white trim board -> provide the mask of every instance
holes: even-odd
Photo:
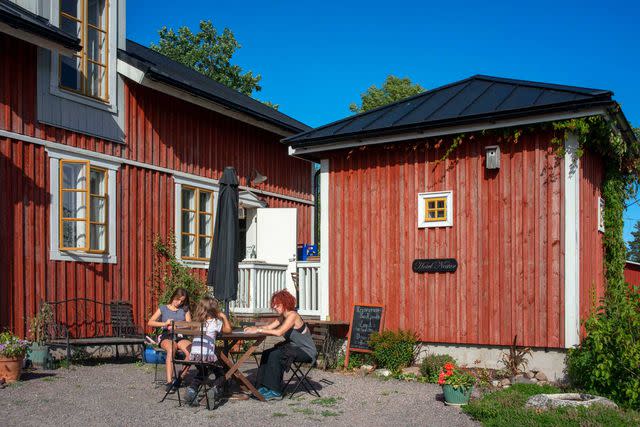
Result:
[[[330,260],[329,235],[329,215],[331,207],[329,202],[330,182],[330,171],[328,158],[321,161],[320,184],[320,259],[319,284],[320,286],[319,295],[319,302],[320,316],[323,321],[329,318],[329,288],[330,284],[329,277]]]
[[[387,136],[354,139],[331,143],[325,143],[319,142],[318,144],[305,147],[299,147],[295,148],[289,145],[289,154],[298,157],[307,154],[350,148],[367,145],[372,145],[407,141],[438,136],[450,135],[515,126],[527,125],[595,115],[602,115],[606,114],[606,109],[600,107],[580,111],[567,113],[534,115],[518,119],[512,119],[496,121],[486,121],[473,124],[440,128],[432,130],[398,134]]]
[[[570,348],[580,344],[580,243],[579,239],[580,221],[580,162],[577,154],[578,146],[577,136],[571,134],[565,142],[564,171],[564,183],[565,191],[564,204],[565,216],[564,220],[565,226],[565,247],[564,262],[565,266],[564,289],[564,298],[565,302],[564,315],[565,347]]]
[[[163,167],[110,155],[79,148],[68,146],[64,144],[49,141],[0,129],[0,137],[4,137],[43,146],[51,150],[78,155],[94,159],[98,161],[112,162],[118,164],[124,164],[146,169],[162,172],[174,176],[174,179],[182,177],[192,181],[198,181],[205,185],[218,185],[218,180],[203,177]],[[239,190],[248,190],[254,193],[291,201],[312,206],[314,205],[313,197],[309,200],[277,193],[269,191],[257,189],[251,187],[239,186]]]

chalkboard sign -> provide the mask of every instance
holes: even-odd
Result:
[[[445,258],[441,259],[415,259],[412,264],[412,270],[417,273],[435,273],[456,272],[458,265],[457,260],[452,258]]]
[[[351,351],[358,352],[371,352],[368,342],[371,335],[376,332],[380,332],[383,322],[383,306],[377,305],[357,304],[353,306],[352,318],[348,335],[347,352],[345,359],[345,368],[349,364],[349,355]]]

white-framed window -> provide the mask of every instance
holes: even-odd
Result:
[[[55,260],[116,263],[116,174],[119,164],[51,149],[46,149],[50,159],[50,192],[51,198],[50,221],[50,259]]]
[[[200,268],[208,268],[213,242],[215,212],[218,190],[217,185],[202,181],[198,181],[176,176],[174,176],[175,186],[175,220],[176,254],[179,259],[189,266]]]
[[[80,39],[82,50],[70,57],[61,55],[56,52],[52,52],[51,81],[51,94],[113,112],[116,110],[115,97],[117,75],[116,70],[117,0],[52,0],[52,22],[64,31]]]
[[[418,228],[445,227],[453,226],[453,212],[452,191],[445,191],[441,192],[418,193]]]
[[[605,230],[604,215],[605,203],[604,199],[602,197],[598,197],[598,231],[603,232],[604,234]]]

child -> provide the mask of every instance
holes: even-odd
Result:
[[[213,298],[206,296],[200,300],[195,311],[194,320],[204,324],[204,335],[194,337],[191,347],[190,356],[190,360],[195,361],[203,361],[214,364],[217,360],[215,353],[215,345],[216,337],[219,332],[229,333],[232,331],[232,327],[225,314],[220,311],[218,307],[217,301]],[[205,368],[199,370],[198,374],[192,383],[187,389],[187,401],[191,404],[197,404],[197,392],[200,382],[207,379],[209,371]]]

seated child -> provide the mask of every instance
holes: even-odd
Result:
[[[194,321],[202,322],[205,328],[203,337],[197,336],[193,338],[189,359],[195,361],[204,361],[212,364],[217,361],[217,357],[215,353],[215,343],[217,334],[221,331],[227,333],[232,332],[232,326],[224,313],[219,310],[217,302],[214,298],[206,296],[200,300],[195,311]],[[200,382],[206,380],[209,375],[209,370],[204,367],[199,367],[198,373],[191,384],[187,389],[187,401],[191,404],[197,404],[197,392]]]

